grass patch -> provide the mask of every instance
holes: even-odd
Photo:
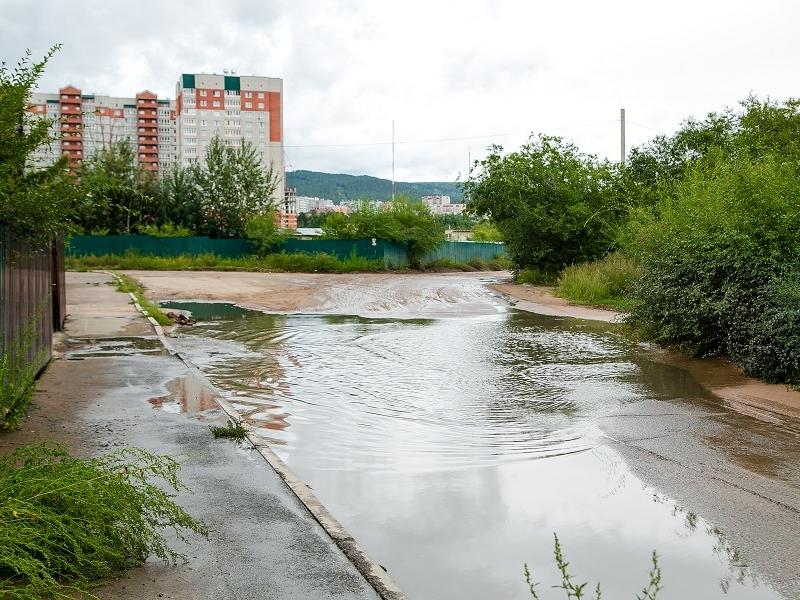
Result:
[[[176,270],[187,271],[196,270],[262,272],[314,272],[335,273],[378,272],[390,270],[407,271],[407,267],[398,268],[386,267],[382,259],[372,259],[352,254],[344,259],[325,253],[275,253],[262,256],[222,257],[213,254],[183,255],[169,257],[141,255],[133,252],[123,254],[95,256],[66,257],[66,269],[74,271],[86,271],[95,269],[118,270]],[[424,270],[472,271],[481,270],[507,270],[511,268],[510,261],[504,254],[492,260],[473,259],[464,264],[451,259],[438,259],[424,264]]]
[[[601,260],[584,263],[567,267],[561,274],[558,279],[555,295],[578,304],[601,306],[607,307],[617,310],[626,311],[633,303],[626,295],[629,287],[638,272],[636,264],[629,258],[617,252],[608,255]]]
[[[78,257],[70,256],[66,257],[66,266],[67,270],[82,271],[97,269],[123,270],[204,270],[262,272],[328,272],[332,273],[373,272],[385,270],[383,260],[366,258],[352,255],[344,259],[325,253],[277,253],[264,256],[222,257],[213,254],[183,255],[169,257],[140,255],[132,251],[121,255],[84,256]]]
[[[551,285],[556,282],[553,275],[534,267],[516,271],[514,275],[514,281],[519,284],[540,285]]]
[[[247,431],[241,424],[235,423],[233,421],[229,421],[225,426],[221,426],[209,427],[215,439],[216,438],[222,438],[233,439],[239,441],[243,441],[246,437]]]
[[[161,534],[162,528],[171,528],[182,541],[187,531],[207,536],[207,528],[172,501],[178,491],[186,489],[177,479],[178,463],[169,457],[155,455],[140,449],[123,449],[99,458],[81,459],[70,456],[63,446],[43,444],[21,448],[0,459],[0,597],[5,599],[28,600],[43,598],[97,598],[85,590],[118,576],[132,565],[141,563],[152,554],[171,564],[183,557],[168,547]]]
[[[4,352],[0,354],[0,431],[11,431],[16,430],[24,417],[30,404],[35,386],[37,371],[46,358],[47,350],[43,348],[39,352],[38,356],[30,357],[34,337],[40,321],[38,317],[29,322],[19,335],[10,341]]]
[[[162,311],[158,305],[148,300],[140,283],[131,277],[126,275],[116,273],[117,281],[117,290],[126,293],[132,293],[135,297],[138,303],[149,317],[153,318],[161,325],[172,325],[171,319]]]

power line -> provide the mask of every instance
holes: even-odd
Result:
[[[445,143],[483,139],[490,139],[503,137],[522,136],[527,136],[532,132],[528,131],[526,132],[487,134],[483,135],[458,137],[426,139],[412,140],[396,140],[398,141],[348,143],[284,145],[284,148],[326,148],[359,147],[390,146],[393,144],[400,145],[438,143]],[[618,123],[617,119],[604,121],[552,128],[548,128],[548,131],[557,131],[602,125],[612,123]]]

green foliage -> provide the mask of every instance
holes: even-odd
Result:
[[[129,276],[117,273],[114,274],[117,280],[117,291],[124,293],[132,293],[135,297],[137,302],[142,308],[148,317],[154,318],[159,325],[172,325],[171,319],[162,311],[158,305],[152,302],[146,297],[144,289],[139,282]]]
[[[156,237],[189,237],[193,235],[189,229],[183,226],[178,225],[174,225],[170,222],[167,222],[161,225],[148,225],[140,228],[139,234],[148,235]]]
[[[4,63],[0,64],[0,225],[37,246],[47,245],[54,236],[64,233],[69,228],[76,202],[73,185],[67,173],[67,161],[65,156],[49,167],[34,163],[33,155],[36,150],[53,142],[50,134],[51,120],[40,116],[32,116],[27,113],[29,98],[34,91],[48,61],[61,46],[52,47],[41,62],[30,64],[30,50],[12,71]]]
[[[552,285],[555,281],[555,276],[551,273],[545,272],[538,268],[534,267],[526,269],[522,269],[515,272],[514,281],[519,284],[538,285]]]
[[[464,213],[460,214],[438,214],[434,216],[439,222],[447,228],[465,230],[471,230],[476,226],[477,220],[474,216]]]
[[[639,272],[636,263],[621,253],[615,252],[600,260],[567,267],[560,275],[557,282],[556,295],[576,303],[608,307],[618,310],[625,310],[630,306],[631,302],[627,296],[628,288]]]
[[[311,211],[310,212],[298,214],[297,219],[298,227],[309,228],[318,228],[322,227],[326,219],[330,213]]]
[[[281,229],[276,222],[274,212],[261,215],[255,215],[248,220],[245,231],[246,237],[256,243],[260,255],[266,255],[273,251],[283,242],[290,238],[293,233],[289,230]]]
[[[209,428],[215,438],[220,438],[233,439],[237,441],[242,441],[246,439],[247,431],[241,424],[230,421],[224,426],[214,426]]]
[[[39,324],[39,318],[31,320],[21,333],[7,345],[4,352],[0,354],[0,431],[12,431],[17,429],[26,413],[32,398],[38,368],[42,365],[48,352],[43,348],[38,356],[30,356],[34,338]]]
[[[391,181],[365,175],[359,176],[340,174],[333,174],[302,170],[286,172],[287,186],[297,188],[299,195],[324,198],[336,201],[354,201],[364,199],[382,201],[391,200]],[[396,182],[397,193],[415,200],[426,195],[449,195],[454,203],[462,200],[463,195],[459,185],[454,182]]]
[[[158,182],[156,176],[137,165],[135,151],[128,139],[112,143],[96,152],[84,160],[79,171],[81,202],[79,213],[79,223],[86,230],[106,230],[113,234],[129,234],[141,231],[146,225],[157,220],[159,192]]]
[[[575,582],[569,570],[569,563],[563,553],[559,538],[554,533],[554,558],[561,580],[560,584],[553,585],[552,588],[564,590],[567,600],[580,600],[588,597],[588,582],[580,583]],[[657,593],[662,590],[661,579],[661,571],[657,555],[654,550],[651,557],[651,568],[647,585],[642,589],[641,593],[636,595],[636,600],[657,600]],[[537,600],[541,598],[537,589],[540,584],[535,581],[529,568],[526,563],[523,568],[524,579],[532,599]],[[602,600],[601,586],[598,581],[594,589],[593,600]]]
[[[629,321],[644,336],[699,356],[728,355],[744,367],[747,373],[769,380],[800,383],[800,340],[796,299],[796,282],[800,267],[800,187],[795,164],[770,155],[756,161],[743,157],[728,158],[718,149],[690,167],[673,195],[650,210],[643,209],[634,214],[625,237],[626,247],[644,269],[632,288],[634,302]]]
[[[575,146],[556,137],[540,136],[532,139],[515,152],[503,154],[500,146],[492,147],[489,156],[479,163],[479,167],[464,185],[468,208],[473,214],[490,219],[502,233],[509,255],[517,269],[536,268],[546,273],[556,273],[567,265],[592,259],[602,255],[612,244],[612,226],[624,212],[624,204],[619,200],[614,170],[609,164],[599,162],[593,157],[581,154]]]
[[[406,198],[400,198],[385,208],[377,208],[369,203],[362,203],[350,216],[339,213],[332,213],[326,220],[323,227],[324,237],[328,239],[345,239],[378,238],[406,245],[412,265],[418,265],[421,258],[425,253],[438,247],[444,240],[444,231],[442,226],[431,213],[428,207],[420,203],[412,203]]]
[[[494,224],[487,222],[482,222],[475,225],[470,236],[471,241],[496,242],[503,242],[504,240],[502,233]]]
[[[169,563],[183,557],[167,546],[161,534],[163,528],[171,528],[180,540],[186,540],[185,531],[207,536],[207,528],[174,503],[175,493],[185,489],[177,479],[178,463],[170,457],[158,456],[139,449],[123,449],[100,458],[80,459],[70,456],[63,447],[55,445],[38,445],[21,448],[0,459],[0,597],[16,600],[33,600],[58,597],[95,598],[84,590],[123,573],[132,563],[141,563],[151,554]]]
[[[205,270],[267,272],[277,271],[292,272],[373,272],[386,270],[382,260],[351,256],[344,260],[325,253],[275,253],[262,257],[254,256],[234,258],[217,256],[212,254],[184,255],[170,257],[148,256],[129,252],[122,255],[66,257],[66,266],[68,270],[81,271],[96,269],[121,270]]]
[[[244,237],[247,222],[255,216],[271,213],[273,206],[272,196],[279,180],[271,167],[265,172],[260,163],[254,145],[244,141],[237,147],[228,146],[216,135],[209,143],[202,165],[197,168],[194,174],[199,192],[202,220],[200,232],[211,237],[228,238]]]

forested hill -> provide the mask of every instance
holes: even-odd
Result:
[[[324,198],[335,201],[367,199],[374,200],[388,200],[391,194],[391,181],[366,175],[358,176],[343,174],[334,174],[302,170],[286,172],[287,186],[296,188],[298,195]],[[397,193],[416,198],[427,195],[449,195],[454,203],[461,201],[463,197],[460,185],[454,182],[396,182]]]

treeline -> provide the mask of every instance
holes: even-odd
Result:
[[[324,173],[304,170],[286,172],[287,186],[296,188],[299,195],[325,198],[336,202],[362,200],[385,201],[391,199],[391,180],[365,175],[358,176],[345,174]],[[453,202],[460,202],[464,196],[460,187],[456,182],[396,182],[396,192],[413,200],[417,200],[426,195],[449,195]]]
[[[263,169],[253,145],[243,141],[235,146],[227,146],[218,136],[211,140],[202,159],[186,167],[175,165],[159,177],[136,164],[134,149],[127,140],[114,143],[87,158],[76,174],[76,202],[74,222],[84,233],[107,234],[126,234],[145,233],[169,235],[204,235],[217,238],[244,237],[249,220],[272,211],[272,197],[278,183],[277,175],[270,169]]]
[[[559,138],[539,136],[515,152],[505,153],[497,146],[478,164],[464,187],[470,210],[491,219],[502,232],[519,277],[532,281],[558,280],[561,292],[575,300],[625,305],[628,324],[639,336],[699,356],[730,356],[746,373],[771,381],[800,384],[800,116],[798,99],[781,102],[750,97],[736,109],[711,114],[702,120],[688,119],[674,135],[663,135],[632,151],[625,165],[616,165],[585,154]]]

